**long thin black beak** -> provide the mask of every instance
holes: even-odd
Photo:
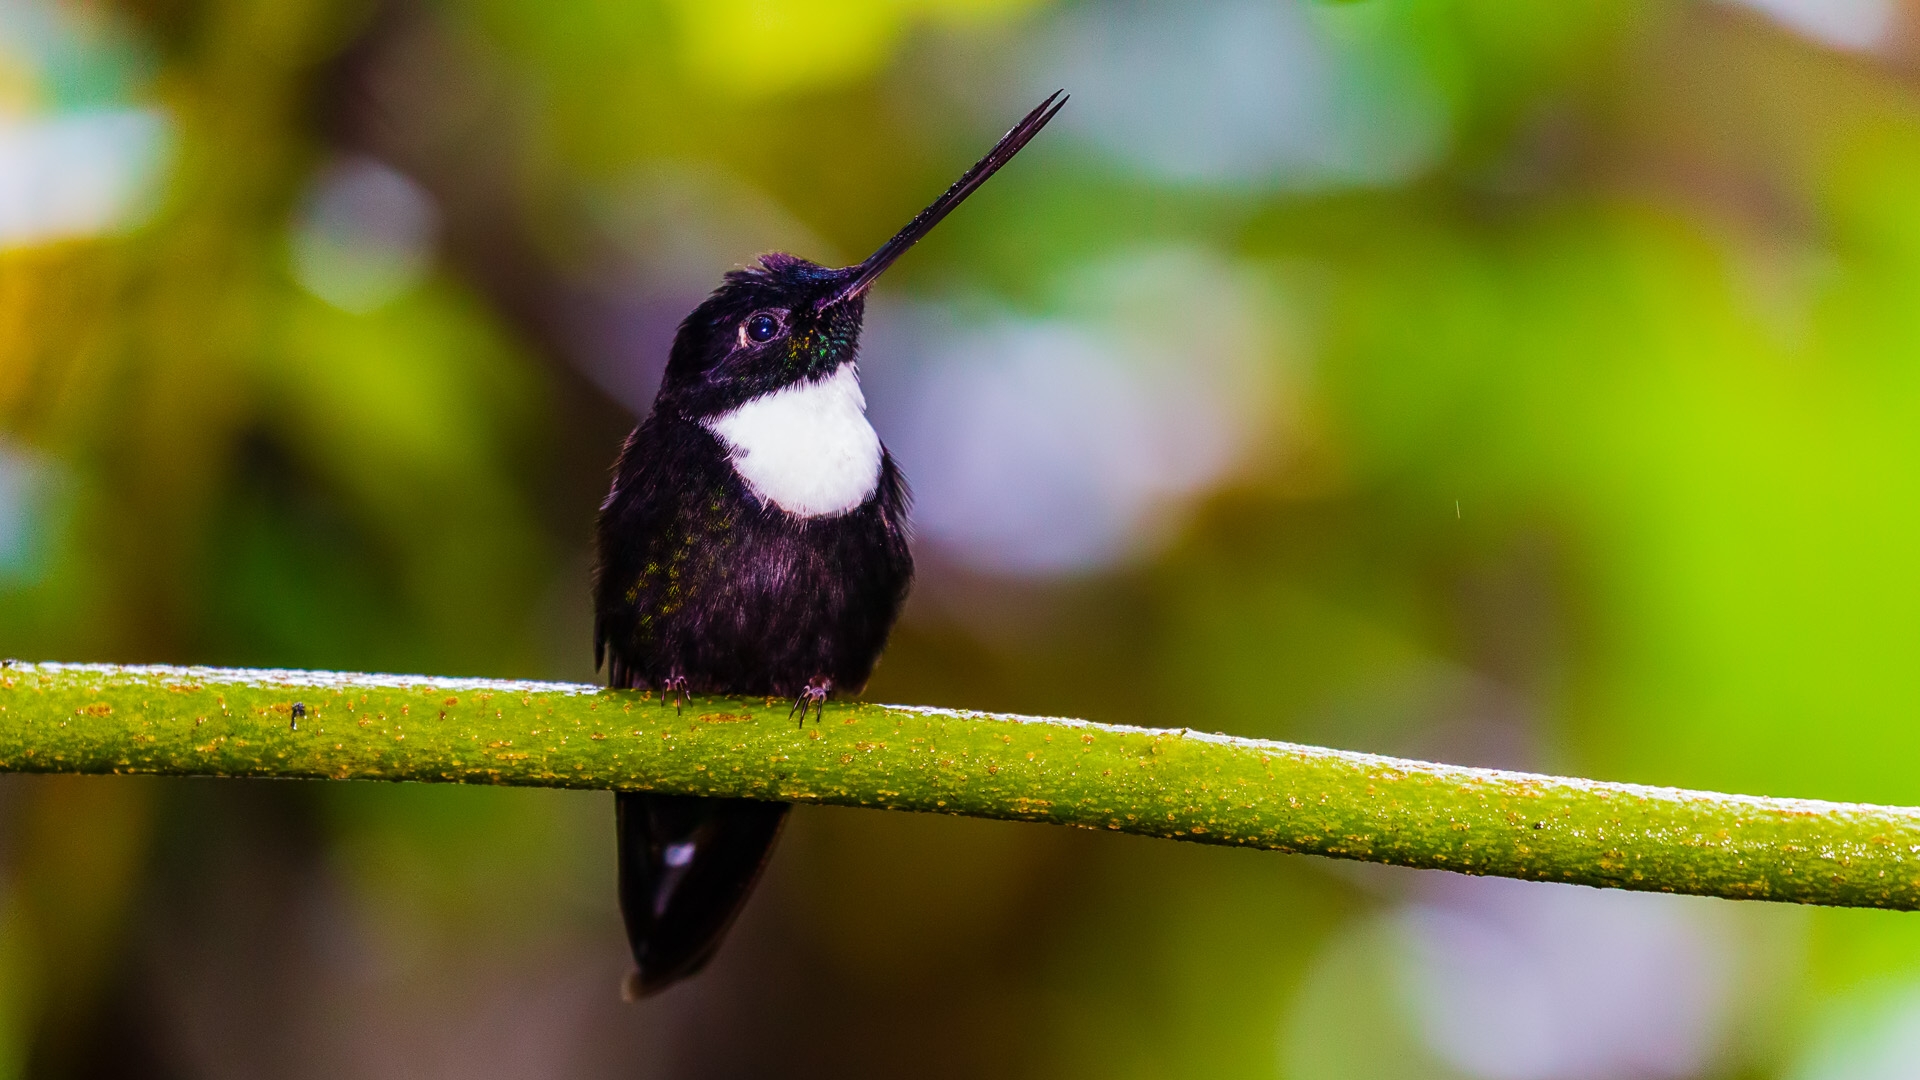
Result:
[[[847,269],[851,272],[844,285],[817,303],[817,309],[823,309],[862,295],[892,263],[1016,155],[1064,106],[1069,99],[1064,90],[1057,90],[1007,133],[991,150],[944,193],[865,261]]]

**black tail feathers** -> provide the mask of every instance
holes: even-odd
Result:
[[[619,899],[637,972],[626,987],[629,998],[654,993],[698,971],[712,957],[761,874],[784,822],[790,804],[742,799],[699,797],[633,792],[616,794]]]

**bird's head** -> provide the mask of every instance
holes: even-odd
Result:
[[[675,337],[658,402],[692,419],[720,415],[754,398],[803,382],[825,379],[856,358],[867,290],[891,264],[1006,163],[1065,105],[1065,92],[1057,92],[1031,112],[957,182],[870,257],[849,267],[829,268],[783,252],[762,256],[757,266],[727,273],[721,285],[682,322]]]

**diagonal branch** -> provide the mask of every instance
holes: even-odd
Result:
[[[788,719],[789,703],[762,699],[696,699],[681,712],[644,693],[566,684],[240,669],[13,664],[0,670],[0,770],[460,782],[741,796],[1036,821],[1471,873],[1632,889],[1845,906],[1920,909],[1920,809],[1727,795],[1451,766],[1227,736],[937,709],[830,702],[823,721],[800,728]]]

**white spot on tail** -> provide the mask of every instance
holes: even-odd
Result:
[[[706,426],[729,448],[732,466],[757,496],[800,518],[829,517],[846,513],[862,505],[877,489],[882,459],[881,443],[865,416],[866,405],[854,363],[848,361],[822,380],[801,382],[751,400],[729,412],[706,422]]]

